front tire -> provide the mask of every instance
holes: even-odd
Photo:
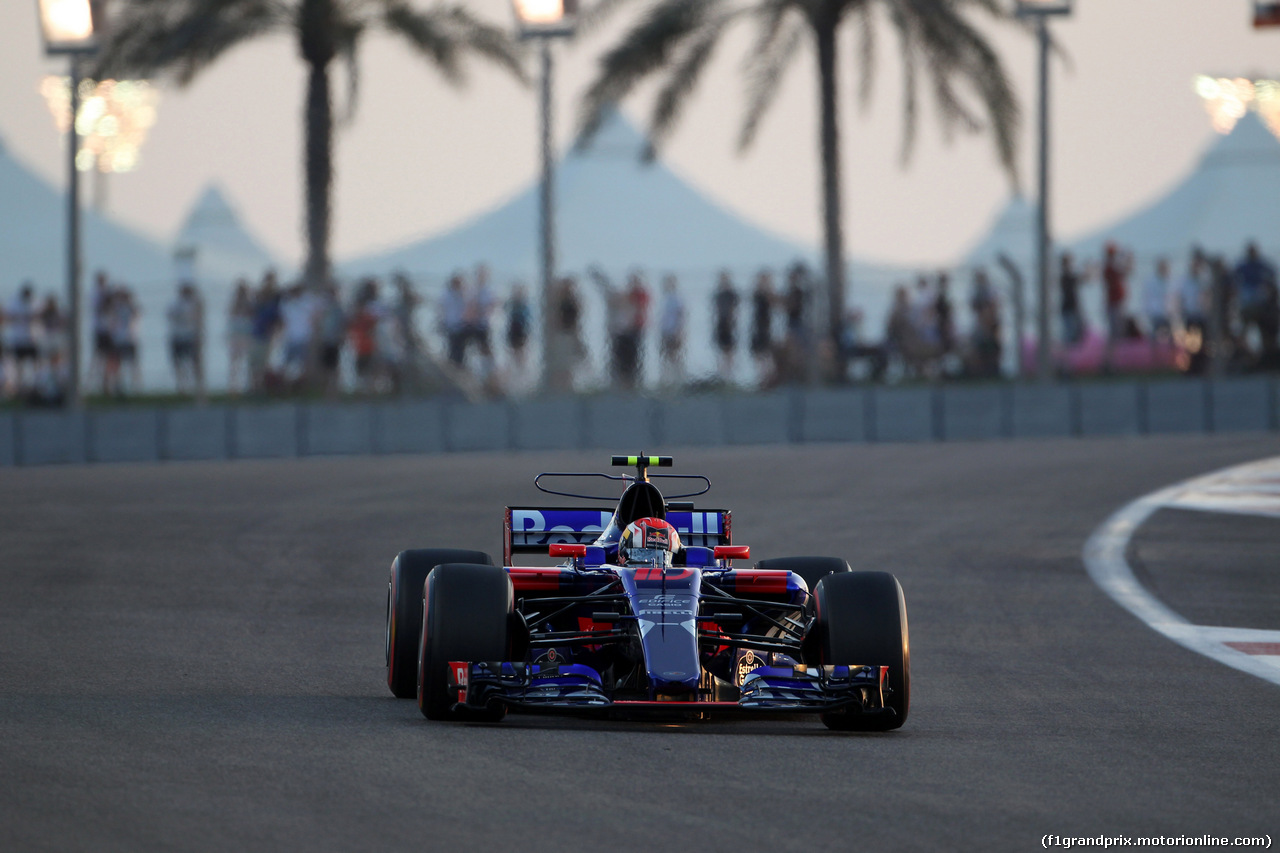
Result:
[[[414,698],[416,694],[418,665],[418,650],[423,620],[422,601],[423,586],[428,575],[435,566],[444,563],[464,563],[493,565],[492,559],[484,552],[460,549],[417,549],[403,551],[393,560],[388,586],[386,624],[386,661],[388,686],[397,698]]]
[[[424,619],[421,638],[417,692],[419,708],[429,720],[461,719],[487,721],[500,721],[507,711],[505,706],[498,702],[484,711],[464,713],[451,710],[457,699],[448,689],[449,665],[451,661],[505,661],[510,659],[509,626],[514,609],[514,592],[509,576],[503,568],[482,565],[447,564],[436,567],[428,576],[424,589]]]
[[[910,702],[910,655],[908,626],[904,595],[897,579],[887,572],[848,572],[822,578],[815,591],[819,656],[821,664],[889,666],[884,703],[894,714],[864,716],[856,712],[840,711],[822,714],[822,721],[831,730],[884,731],[898,728],[906,721]]]
[[[800,557],[785,557],[762,560],[756,564],[756,568],[764,570],[783,570],[792,572],[804,579],[811,594],[815,591],[818,583],[826,576],[835,573],[846,573],[851,571],[848,562],[842,558],[813,556],[802,556]]]

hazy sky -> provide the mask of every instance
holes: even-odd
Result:
[[[1076,0],[1075,15],[1052,24],[1070,59],[1054,66],[1054,223],[1065,237],[1108,223],[1159,195],[1192,166],[1211,136],[1208,118],[1191,85],[1195,74],[1276,76],[1280,71],[1280,29],[1253,31],[1250,0]],[[536,92],[477,64],[462,92],[447,87],[436,73],[393,39],[377,33],[365,37],[360,54],[360,97],[355,119],[337,137],[334,251],[340,257],[402,242],[449,227],[502,202],[537,175]],[[235,50],[184,91],[167,84],[139,171],[110,178],[108,212],[153,237],[169,240],[205,184],[220,182],[254,231],[286,262],[301,258],[301,116],[305,74],[290,40],[275,36]],[[847,246],[854,255],[906,264],[936,264],[955,260],[978,239],[1011,192],[987,136],[962,136],[946,145],[926,94],[918,147],[908,168],[899,168],[900,94],[895,37],[884,31],[874,101],[866,115],[857,111],[853,40],[842,53],[843,159]],[[799,57],[753,149],[741,158],[733,152],[743,104],[740,63],[751,33],[745,28],[723,44],[664,156],[678,173],[746,219],[813,246],[820,241],[814,60],[811,49]],[[59,186],[65,184],[63,147],[37,86],[42,75],[65,71],[65,60],[43,57],[33,1],[7,0],[0,5],[0,132],[10,152]],[[1014,26],[983,24],[998,46],[1024,105],[1021,170],[1024,188],[1034,188],[1035,56],[1032,37]],[[556,132],[562,147],[570,138],[578,97],[617,26],[559,49]],[[512,20],[509,0],[471,0],[477,13],[504,25]],[[625,106],[633,118],[647,115],[645,92]],[[341,112],[345,94],[345,72],[333,76]]]

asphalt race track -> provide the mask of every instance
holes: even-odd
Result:
[[[906,591],[913,647],[913,703],[906,727],[884,735],[831,734],[814,719],[663,724],[514,717],[497,726],[429,723],[410,701],[393,700],[384,684],[383,613],[387,566],[400,547],[443,545],[499,551],[502,505],[539,501],[530,481],[539,470],[601,469],[599,454],[503,454],[5,470],[0,483],[0,850],[646,850],[1029,850],[1045,835],[1280,835],[1280,687],[1187,651],[1146,627],[1093,586],[1080,561],[1084,540],[1117,507],[1156,488],[1222,467],[1280,453],[1275,436],[1199,437],[677,451],[677,470],[711,475],[713,505],[734,508],[734,537],[760,557],[817,552],[847,556],[856,567],[894,570]],[[1202,521],[1198,539],[1168,515],[1145,533],[1140,545],[1160,558],[1171,606],[1235,613],[1256,627],[1280,628],[1274,603],[1280,539],[1256,520],[1240,538],[1247,566],[1224,592],[1186,573],[1233,563],[1234,533]],[[1159,547],[1160,531],[1217,546],[1188,548],[1192,562],[1178,568],[1179,549]]]

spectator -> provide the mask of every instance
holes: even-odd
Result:
[[[141,380],[139,361],[137,326],[140,309],[131,290],[125,287],[115,288],[111,303],[110,322],[113,358],[110,367],[112,392],[121,397],[128,393],[136,393],[140,390]]]
[[[318,324],[320,306],[315,294],[298,282],[290,287],[281,299],[279,311],[284,349],[283,378],[287,384],[297,387],[304,386],[307,382],[313,343]]]
[[[249,357],[250,387],[254,393],[263,393],[276,385],[276,378],[269,370],[271,354],[281,325],[280,296],[275,271],[268,270],[254,299]]]
[[[684,377],[683,356],[686,318],[684,301],[678,293],[676,276],[668,274],[664,279],[659,321],[660,349],[664,385],[677,386],[682,385]]]
[[[339,389],[339,372],[342,347],[347,334],[348,319],[341,302],[337,283],[331,282],[325,287],[318,310],[319,368],[321,372],[321,381],[327,393],[336,394]]]
[[[1083,339],[1084,331],[1080,308],[1079,293],[1082,277],[1075,267],[1071,252],[1063,252],[1060,257],[1059,287],[1060,293],[1060,310],[1063,339],[1067,345],[1077,345]],[[981,312],[974,311],[980,316]]]
[[[773,337],[773,309],[775,300],[772,273],[765,267],[758,272],[752,294],[752,310],[751,335],[749,346],[752,356],[756,363],[758,383],[762,389],[774,385],[776,367]]]
[[[732,381],[734,369],[734,356],[737,340],[737,314],[740,298],[733,285],[731,276],[728,270],[722,270],[719,275],[717,287],[713,297],[713,332],[715,345],[718,353],[718,370],[720,378],[724,381]]]
[[[802,263],[795,263],[788,269],[787,286],[782,298],[786,321],[786,337],[781,356],[776,363],[779,381],[794,382],[803,379],[809,349],[811,345],[808,312],[809,296],[808,270]]]
[[[586,356],[580,333],[581,303],[573,277],[564,277],[557,282],[553,300],[553,326],[548,344],[548,363],[544,365],[547,387],[555,393],[566,393],[573,391],[575,366]]]
[[[526,349],[531,323],[531,312],[524,284],[516,282],[505,306],[506,316],[506,343],[512,355],[516,373],[523,376],[526,370]]]
[[[1177,297],[1178,315],[1184,328],[1188,330],[1196,330],[1203,336],[1207,327],[1207,320],[1209,296],[1212,290],[1212,274],[1207,260],[1203,252],[1198,246],[1192,250],[1189,266],[1179,284]]]
[[[1267,309],[1268,290],[1276,287],[1276,271],[1273,265],[1262,257],[1256,243],[1250,242],[1246,249],[1246,255],[1236,267],[1234,275],[1234,280],[1240,318],[1240,338],[1248,343],[1250,329],[1258,329],[1261,337],[1261,325],[1264,321],[1264,314]]]
[[[493,354],[491,336],[491,320],[493,311],[496,305],[496,298],[491,287],[489,270],[486,265],[480,264],[476,267],[474,285],[465,306],[465,317],[466,337],[469,342],[475,344],[481,354],[480,375],[482,383],[490,383],[493,372]]]
[[[464,290],[464,281],[461,273],[455,272],[450,278],[440,302],[441,324],[446,341],[447,357],[456,367],[463,367],[467,343],[467,329],[466,325],[467,299]]]
[[[362,392],[369,393],[377,390],[379,368],[377,346],[378,326],[382,319],[382,307],[379,302],[377,280],[370,278],[364,280],[360,285],[352,313],[349,331],[353,351],[355,356],[358,387]]]
[[[66,362],[59,350],[47,362],[43,362],[35,373],[34,382],[26,397],[28,404],[35,406],[58,407],[64,405],[66,392],[69,382],[69,375]]]
[[[850,362],[863,361],[869,365],[868,378],[872,381],[882,381],[886,367],[886,358],[885,347],[875,345],[866,340],[863,332],[864,316],[860,309],[854,308],[847,312],[846,320],[841,329],[838,380],[843,382],[848,380],[848,366]]]
[[[634,330],[635,324],[634,313],[635,305],[626,292],[616,288],[602,269],[593,266],[589,271],[593,281],[600,290],[605,301],[607,331],[610,341],[610,355],[609,378],[612,385],[625,386],[627,377],[634,376],[636,355]]]
[[[916,369],[916,329],[910,297],[906,285],[897,285],[894,290],[892,305],[886,321],[885,336],[886,357],[895,357],[902,363],[904,370],[909,373]]]
[[[1158,339],[1167,339],[1171,330],[1170,313],[1173,287],[1169,262],[1165,257],[1157,258],[1155,272],[1144,282],[1142,294],[1142,309],[1148,334],[1154,348]]]
[[[248,365],[248,359],[253,339],[254,319],[254,301],[247,281],[242,278],[237,281],[233,298],[229,308],[227,335],[229,351],[228,390],[232,393],[236,393],[252,386]]]
[[[6,330],[6,348],[11,357],[14,370],[13,378],[17,393],[24,393],[32,386],[39,363],[39,354],[35,332],[37,314],[34,302],[33,287],[30,282],[25,282],[5,310]]]
[[[1001,375],[1002,339],[999,310],[996,302],[988,302],[982,306],[977,315],[966,358],[966,373],[977,378],[997,378]]]
[[[91,375],[96,377],[102,394],[107,395],[108,371],[108,364],[114,360],[110,322],[110,302],[112,294],[107,273],[100,269],[95,275],[94,291],[91,300],[93,339],[93,349],[90,370]]]
[[[633,388],[639,384],[642,373],[644,333],[647,327],[650,297],[641,272],[633,271],[630,276],[626,297],[629,309],[630,322],[626,330],[628,357],[624,379],[624,387]]]
[[[949,277],[946,271],[938,272],[933,312],[937,328],[937,335],[941,354],[945,356],[955,348],[954,310],[949,294]]]
[[[395,317],[407,361],[416,365],[418,357],[422,350],[422,342],[417,329],[416,312],[421,303],[421,298],[414,289],[412,281],[406,274],[399,272],[393,276],[393,282],[396,288],[397,298],[395,309]]]
[[[1113,342],[1125,337],[1128,317],[1127,306],[1127,279],[1132,269],[1132,255],[1123,251],[1114,243],[1106,243],[1102,274],[1104,286],[1105,303],[1109,340]]]
[[[194,285],[188,281],[180,285],[177,296],[166,312],[169,328],[170,355],[175,379],[175,388],[178,393],[193,393],[203,398],[204,390],[202,356],[204,329],[204,317],[203,304]]]
[[[66,366],[66,353],[69,342],[67,319],[59,307],[56,297],[48,295],[45,300],[38,317],[41,334],[40,343],[40,364],[42,368],[56,363]],[[56,370],[48,375],[56,375]]]

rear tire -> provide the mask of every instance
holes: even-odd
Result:
[[[416,694],[418,666],[418,652],[423,618],[422,603],[423,586],[428,575],[435,566],[444,563],[464,563],[493,565],[492,559],[483,552],[460,549],[416,549],[402,551],[392,563],[388,588],[386,622],[386,648],[387,682],[393,694],[399,698],[414,698]]]
[[[904,595],[897,579],[887,572],[850,572],[828,576],[819,583],[815,592],[817,619],[815,624],[821,664],[889,666],[884,704],[895,711],[893,715],[864,716],[844,711],[821,714],[822,721],[831,730],[884,731],[898,728],[906,721],[910,703],[910,656],[908,626]]]
[[[448,690],[449,662],[505,661],[510,659],[509,626],[514,609],[514,591],[509,577],[504,568],[451,563],[436,567],[428,576],[424,589],[424,622],[422,627],[417,692],[419,708],[427,719],[497,721],[505,717],[506,707],[499,702],[484,711],[456,712],[450,710],[458,698]]]
[[[800,557],[785,557],[762,560],[757,563],[756,568],[764,570],[785,570],[795,573],[804,579],[810,592],[813,593],[819,581],[824,577],[833,573],[845,573],[851,571],[848,562],[842,558],[828,557],[802,556]]]

